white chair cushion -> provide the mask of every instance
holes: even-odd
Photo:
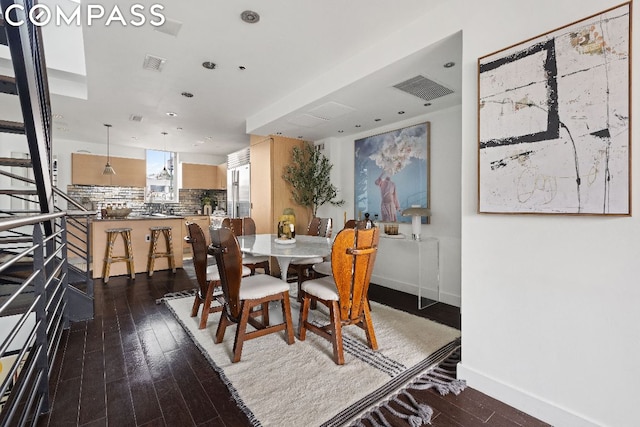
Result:
[[[339,298],[336,285],[332,277],[329,276],[318,279],[311,280],[303,282],[301,287],[303,291],[307,293],[323,300],[329,300],[338,301]]]
[[[332,267],[331,262],[330,262],[324,261],[326,262],[321,262],[313,265],[313,270],[318,273],[327,276],[332,276]]]
[[[311,265],[319,263],[321,263],[325,260],[321,257],[314,257],[310,258],[296,258],[292,259],[291,264],[292,265]]]
[[[243,264],[254,264],[264,262],[269,260],[269,256],[258,256],[250,254],[244,254],[242,260]]]
[[[250,299],[257,299],[276,294],[289,290],[289,284],[277,278],[271,276],[269,275],[261,274],[243,278],[241,283],[239,295],[241,300]]]
[[[219,271],[217,267],[217,265],[211,265],[207,267],[206,280],[209,281],[218,281],[220,280],[220,276]],[[251,274],[251,270],[247,267],[243,266],[242,273],[243,277],[248,276]]]

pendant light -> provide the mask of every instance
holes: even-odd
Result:
[[[163,169],[160,174],[159,173],[158,179],[165,180],[171,180],[172,176],[169,172],[166,167],[167,160],[166,159],[166,138],[167,132],[162,132],[163,137],[164,141],[164,149],[163,156],[164,160]]]
[[[106,164],[102,173],[104,175],[115,175],[116,173],[112,166],[110,164],[110,149],[109,134],[109,130],[112,125],[108,124],[104,124],[104,125],[107,129],[107,160]]]

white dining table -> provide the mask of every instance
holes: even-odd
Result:
[[[276,243],[276,234],[258,234],[254,235],[249,235],[237,236],[241,251],[255,255],[266,255],[276,257],[280,268],[282,281],[286,281],[288,268],[292,259],[297,258],[304,258],[325,257],[331,253],[332,242],[330,238],[302,235],[295,236],[295,243]]]

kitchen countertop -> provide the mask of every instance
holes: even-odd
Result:
[[[139,216],[130,216],[123,218],[112,218],[94,219],[94,221],[120,221],[141,220],[155,220],[178,219],[184,219],[184,216],[172,215],[163,216],[145,215]]]

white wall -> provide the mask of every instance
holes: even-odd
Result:
[[[332,172],[332,183],[342,191],[338,196],[347,202],[341,207],[326,205],[318,209],[318,216],[332,216],[334,223],[334,230],[342,229],[345,211],[348,219],[355,218],[354,197],[354,140],[427,121],[431,121],[431,171],[430,200],[432,211],[431,225],[422,225],[421,236],[426,237],[437,237],[440,242],[440,300],[456,306],[460,306],[460,174],[461,107],[455,107],[450,109],[407,121],[401,121],[363,133],[343,138],[333,138],[316,142],[325,144],[325,153],[334,165]],[[385,245],[390,247],[384,258],[377,257],[376,266],[372,282],[417,295],[418,277],[414,269],[397,269],[381,268],[390,265],[397,265],[404,259],[417,260],[416,247],[409,242],[392,242],[381,238],[381,253]],[[421,253],[421,263],[427,266],[432,266],[436,255],[434,249],[426,244]],[[423,271],[423,284],[430,285],[434,283],[429,271]],[[411,236],[411,224],[401,224],[400,233]],[[423,294],[423,295],[436,300],[438,294]]]
[[[640,304],[640,220],[639,216],[618,218],[514,215],[479,215],[477,208],[477,58],[619,4],[618,0],[543,0],[528,2],[495,0],[479,2],[464,2],[463,43],[462,174],[462,327],[463,357],[459,373],[472,386],[557,426],[640,426],[638,382],[640,378],[640,323],[638,315]],[[450,4],[451,13],[459,13],[461,1]],[[640,126],[633,126],[633,140],[638,141]],[[639,199],[636,191],[633,210],[639,212]],[[640,180],[635,172],[632,187],[638,188]],[[637,154],[632,168],[637,171],[640,167]],[[638,12],[633,17],[633,27],[638,28]],[[635,82],[640,81],[636,67],[633,74]],[[637,30],[632,45],[639,46]],[[635,97],[633,111],[639,111]]]
[[[386,43],[394,49],[373,48],[367,53],[376,59],[369,63],[393,62],[399,55],[406,55],[459,30],[463,30],[463,87],[461,117],[460,157],[450,165],[461,170],[461,223],[462,340],[464,349],[459,374],[469,385],[554,425],[563,426],[640,426],[640,395],[636,389],[640,376],[640,279],[640,240],[639,195],[632,201],[636,216],[619,218],[521,215],[482,215],[477,213],[477,61],[480,57],[617,5],[618,0],[540,0],[533,2],[506,0],[486,0],[482,2],[451,0],[416,22],[410,23]],[[342,196],[351,204],[342,209],[320,210],[321,215],[330,214],[341,223],[343,209],[353,213],[353,138],[327,140],[331,159],[336,165],[335,180],[343,190]],[[438,208],[436,196],[440,183],[433,179],[434,209]],[[637,171],[632,178],[632,188],[640,188],[640,179]],[[633,126],[633,141],[640,137],[640,126]],[[633,27],[640,29],[637,10],[633,17]],[[633,160],[632,170],[640,170],[638,155]],[[640,46],[637,30],[633,37],[632,46]],[[640,72],[635,66],[632,79],[639,82]],[[636,95],[631,111],[640,111]]]

